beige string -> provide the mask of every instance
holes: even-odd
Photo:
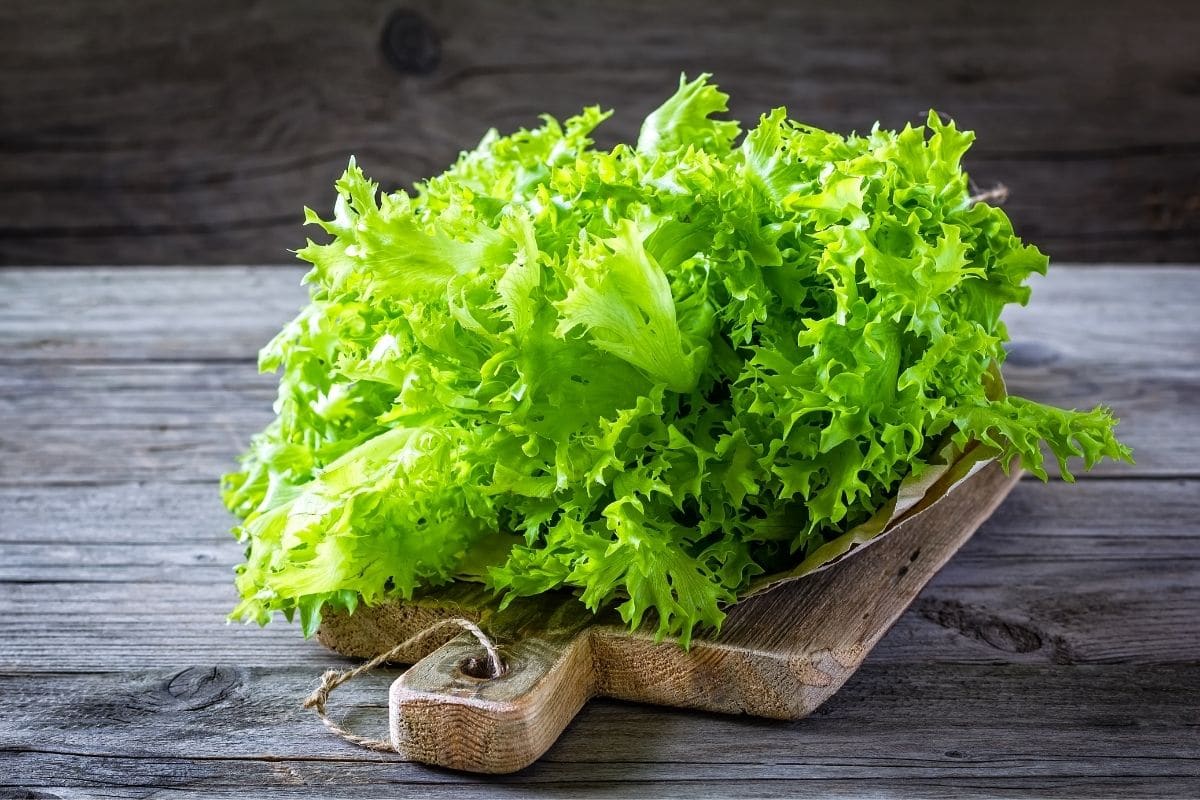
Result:
[[[320,685],[303,703],[303,708],[313,708],[326,728],[347,741],[368,749],[387,752],[393,750],[390,741],[359,736],[342,727],[327,716],[326,709],[329,696],[334,689],[359,675],[370,671],[396,656],[402,651],[414,645],[447,626],[455,625],[472,634],[487,652],[491,678],[503,675],[504,668],[495,645],[487,635],[473,622],[464,618],[451,618],[436,623],[365,663],[345,671],[329,670],[322,675]]]

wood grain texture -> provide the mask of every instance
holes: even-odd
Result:
[[[303,242],[300,205],[329,208],[332,182],[352,152],[386,186],[402,186],[439,171],[488,129],[531,126],[542,111],[564,116],[594,102],[619,110],[602,137],[605,144],[632,138],[641,117],[665,97],[681,71],[712,71],[733,96],[733,113],[745,121],[780,103],[808,122],[838,130],[865,130],[877,119],[889,127],[920,119],[932,105],[980,133],[967,165],[978,183],[1006,182],[1017,229],[1058,257],[1092,260],[1192,260],[1200,247],[1200,58],[1194,45],[1200,9],[1187,0],[1154,3],[1015,0],[994,7],[948,0],[909,5],[873,0],[853,4],[605,0],[564,5],[536,1],[414,0],[401,4],[419,13],[441,42],[439,64],[427,75],[398,74],[380,50],[382,28],[398,3],[367,0],[336,4],[286,0],[182,4],[161,0],[119,0],[111,2],[13,0],[0,10],[0,263],[228,263],[278,260]]]
[[[236,466],[235,458],[253,432],[269,423],[277,378],[256,375],[250,362],[237,364],[171,363],[7,364],[0,366],[0,413],[25,420],[24,428],[0,429],[0,440],[11,457],[0,462],[0,483],[105,482],[128,480],[212,481]],[[1194,443],[1200,439],[1200,415],[1190,412],[1189,401],[1200,389],[1200,368],[1179,368],[1159,377],[1139,377],[1122,368],[1079,366],[1060,360],[1055,364],[1005,368],[1011,392],[1067,407],[1089,408],[1103,401],[1121,418],[1120,435],[1135,451],[1140,476],[1192,475]],[[1131,475],[1131,466],[1105,463],[1085,478]],[[1073,337],[1082,341],[1089,334],[1078,328]]]
[[[553,746],[569,723],[595,694],[593,639],[587,632],[591,615],[573,601],[564,608],[537,604],[531,623],[519,637],[505,640],[502,675],[474,674],[466,666],[478,661],[479,643],[472,637],[458,637],[421,659],[393,683],[388,693],[390,742],[394,751],[406,760],[473,773],[509,774],[530,766]]]
[[[823,709],[799,723],[710,715],[607,701],[591,702],[544,759],[518,775],[488,778],[434,770],[334,740],[296,701],[312,687],[311,667],[256,668],[180,664],[168,669],[85,674],[0,675],[0,787],[14,792],[33,787],[62,798],[198,796],[237,792],[262,797],[554,797],[852,797],[873,796],[970,797],[1194,797],[1200,778],[1194,711],[1185,701],[1200,694],[1200,671],[1189,665],[1032,666],[1001,664],[944,668],[916,665],[904,669],[867,663]],[[391,675],[376,675],[345,687],[353,725],[381,730],[387,713],[381,702]]]
[[[0,278],[0,412],[27,422],[19,436],[0,432],[11,458],[0,460],[0,483],[144,480],[209,481],[230,467],[251,432],[269,422],[276,380],[250,368],[253,355],[304,302],[299,270],[216,268],[210,271],[172,269],[50,270],[2,270]],[[1004,370],[1012,392],[1072,408],[1108,404],[1123,421],[1119,433],[1136,450],[1138,476],[1197,475],[1193,442],[1200,441],[1200,413],[1192,412],[1189,399],[1200,390],[1200,287],[1191,269],[1146,266],[1135,284],[1139,303],[1130,304],[1128,268],[1055,267],[1046,278],[1033,280],[1035,302],[1007,314],[1012,355]],[[1130,467],[1103,463],[1095,476],[1128,476]]]
[[[1200,639],[1189,633],[1200,604],[1200,534],[1200,481],[1114,480],[1085,482],[1073,487],[1025,480],[979,533],[933,581],[872,654],[872,660],[904,670],[919,664],[1139,664],[1200,662]],[[225,625],[222,618],[237,600],[230,581],[241,550],[227,532],[231,520],[221,507],[212,484],[129,483],[104,486],[0,487],[0,508],[6,509],[0,531],[0,669],[31,671],[47,657],[68,672],[120,670],[204,663],[219,653],[225,662],[266,667],[303,664],[315,674],[330,661],[318,646],[299,643],[295,628],[280,623],[263,628]]]
[[[1064,398],[1081,405],[1113,400],[1139,450],[1139,467],[1108,471],[1071,487],[1026,480],[930,584],[837,695],[805,720],[793,723],[705,715],[601,700],[589,704],[540,763],[514,776],[483,781],[360,751],[329,736],[299,703],[323,668],[349,666],[282,623],[259,629],[222,623],[234,600],[230,570],[241,556],[215,492],[215,476],[268,414],[273,380],[252,376],[253,351],[302,303],[297,271],[276,269],[0,270],[0,724],[0,796],[115,797],[390,797],[651,796],[1194,797],[1200,795],[1200,637],[1200,468],[1196,395],[1200,270],[1144,267],[1059,268],[1037,284],[1033,304],[1009,318],[1015,345],[1006,372],[1014,389],[1045,399]],[[338,698],[355,730],[383,732],[389,672],[349,685]]]

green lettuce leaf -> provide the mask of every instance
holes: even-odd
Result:
[[[658,632],[688,641],[697,627],[714,626],[755,576],[791,568],[884,508],[903,479],[922,476],[944,445],[980,442],[1044,479],[1046,452],[1070,480],[1069,460],[1130,459],[1107,410],[1067,411],[987,390],[993,369],[1005,359],[1002,309],[1028,300],[1027,277],[1046,270],[1046,256],[1017,238],[1003,210],[969,200],[960,163],[974,136],[930,113],[926,126],[845,136],[796,123],[778,108],[738,141],[738,123],[718,118],[729,100],[703,77],[688,82],[646,119],[636,145],[597,150],[589,135],[608,116],[594,107],[567,121],[502,136],[493,131],[446,172],[408,191],[383,194],[352,160],[339,182],[331,220],[306,211],[326,240],[303,247],[312,302],[261,352],[261,368],[281,371],[276,419],[250,443],[239,470],[225,477],[224,496],[246,549],[234,618],[265,622],[280,611],[314,632],[323,607],[379,603],[466,576],[484,581],[507,599],[569,589],[592,610],[614,606],[631,627],[655,618]]]

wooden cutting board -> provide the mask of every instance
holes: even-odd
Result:
[[[373,657],[441,620],[461,616],[477,621],[498,644],[507,670],[499,678],[479,677],[482,651],[473,636],[451,634],[397,654],[396,662],[415,665],[393,683],[390,693],[390,736],[393,747],[406,758],[453,769],[490,773],[513,772],[534,762],[552,743],[589,698],[601,696],[662,705],[785,719],[803,718],[836,692],[926,584],[1010,492],[1019,475],[1006,476],[995,462],[986,465],[933,505],[900,521],[890,533],[825,571],[786,583],[732,606],[720,634],[697,637],[687,652],[672,640],[655,642],[653,623],[631,633],[614,613],[594,616],[569,594],[520,600],[497,614],[490,593],[476,585],[459,585],[403,603],[358,609],[353,615],[329,615],[317,633],[321,643],[347,656]]]

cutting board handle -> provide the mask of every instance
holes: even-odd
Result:
[[[489,666],[478,641],[469,634],[458,636],[415,664],[392,684],[389,695],[389,732],[393,749],[407,758],[447,768],[485,773],[509,773],[530,765],[548,749],[596,690],[589,636],[585,630],[516,639],[512,645],[499,648],[504,669],[499,677],[489,675]]]

